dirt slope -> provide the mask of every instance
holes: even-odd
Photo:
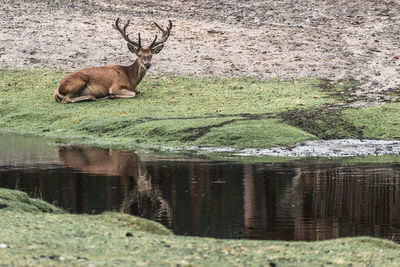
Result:
[[[232,0],[180,0],[166,1],[144,0],[88,0],[66,1],[35,0],[29,1],[0,0],[0,67],[32,68],[42,66],[72,70],[79,68],[107,64],[130,64],[135,57],[128,52],[125,43],[112,25],[115,18],[120,17],[124,20],[131,19],[133,23],[131,27],[132,37],[140,31],[148,44],[157,32],[151,22],[156,21],[165,25],[170,18],[175,26],[164,51],[154,57],[150,76],[159,72],[182,75],[212,75],[232,77],[245,76],[254,76],[264,79],[278,78],[293,79],[310,76],[332,79],[336,80],[349,75],[364,82],[360,93],[385,90],[396,87],[400,84],[400,0],[394,0],[253,0],[248,1]]]

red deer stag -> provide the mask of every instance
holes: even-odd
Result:
[[[133,98],[140,92],[135,89],[145,75],[151,64],[152,55],[160,52],[168,38],[172,27],[172,23],[169,19],[169,24],[166,31],[154,22],[155,26],[162,31],[162,38],[157,42],[157,34],[149,47],[143,49],[139,32],[138,37],[137,43],[129,39],[129,34],[125,33],[130,21],[128,20],[126,24],[121,28],[119,24],[119,17],[115,22],[115,27],[127,42],[128,48],[131,52],[137,55],[136,61],[131,66],[124,66],[116,65],[96,67],[79,70],[70,74],[63,78],[55,92],[54,97],[57,102],[66,103],[70,103],[103,99],[126,98]]]

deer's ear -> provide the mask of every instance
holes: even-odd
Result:
[[[164,45],[160,45],[158,46],[154,48],[153,48],[151,52],[153,53],[151,54],[157,54],[163,49]]]
[[[127,43],[128,48],[130,51],[131,52],[136,54],[137,55],[139,51],[137,48],[129,43]]]

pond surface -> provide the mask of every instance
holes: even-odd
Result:
[[[178,234],[224,238],[239,238],[285,240],[322,240],[332,238],[367,235],[400,241],[400,164],[347,164],[343,162],[317,163],[310,161],[301,161],[282,163],[246,163],[216,162],[193,158],[171,158],[149,154],[139,154],[129,151],[73,146],[56,146],[43,139],[13,135],[0,135],[0,187],[18,189],[57,205],[74,213],[99,213],[105,211],[119,211],[158,221]]]

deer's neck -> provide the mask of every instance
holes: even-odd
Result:
[[[135,89],[137,85],[141,82],[146,73],[147,70],[145,68],[141,67],[137,59],[132,65],[128,66],[128,71],[133,85],[133,89]]]

